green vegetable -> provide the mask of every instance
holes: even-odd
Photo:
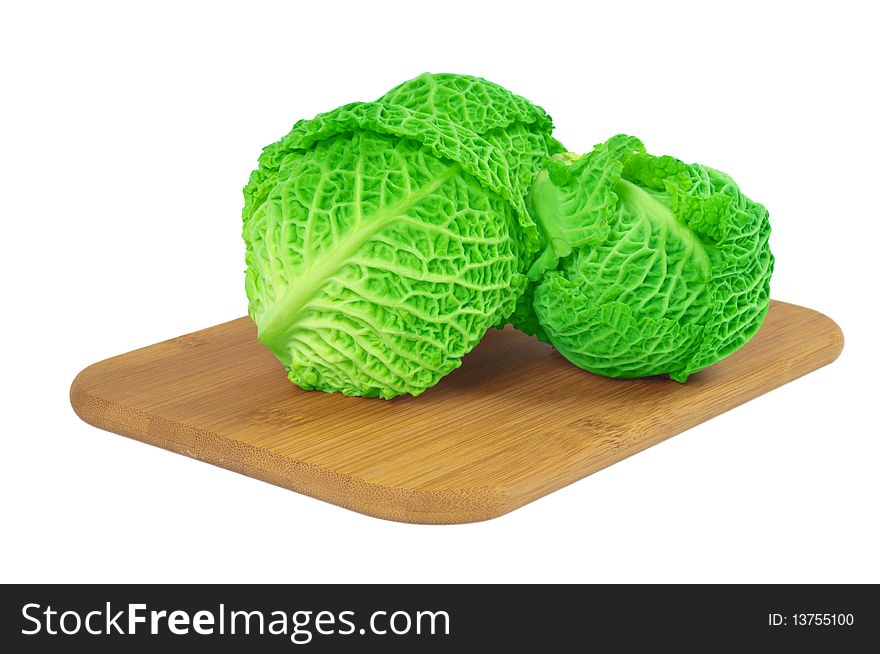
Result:
[[[542,109],[492,83],[468,76],[426,74],[399,86],[374,103],[354,103],[297,123],[288,135],[265,149],[244,191],[243,235],[246,245],[246,292],[260,342],[269,347],[285,366],[290,380],[303,388],[388,398],[407,393],[418,395],[456,367],[491,326],[504,324],[527,286],[526,274],[540,247],[540,235],[525,206],[524,198],[550,155],[562,150],[550,135],[552,123]]]
[[[746,198],[728,176],[710,168],[647,154],[638,139],[619,134],[582,157],[566,151],[551,135],[552,123],[542,109],[486,80],[467,76],[426,74],[398,86],[374,102],[354,103],[297,123],[288,135],[265,149],[244,191],[243,234],[246,245],[246,289],[259,340],[282,361],[292,382],[304,388],[386,398],[423,392],[457,366],[490,327],[509,323],[552,344],[575,365],[603,375],[627,377],[666,374],[679,381],[735,351],[757,331],[767,311],[773,258],[768,247],[769,226],[766,209]]]
[[[764,319],[769,305],[769,283],[774,261],[768,246],[770,228],[766,208],[744,196],[729,176],[705,166],[685,164],[675,158],[647,155],[640,140],[619,134],[583,157],[558,154],[538,177],[528,199],[532,214],[542,227],[544,251],[529,274],[535,282],[527,292],[534,312],[518,316],[517,326],[552,343],[569,361],[587,370],[615,378],[667,374],[678,382],[732,353],[752,337]]]

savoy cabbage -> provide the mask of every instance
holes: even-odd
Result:
[[[258,338],[284,363],[291,381],[303,388],[388,398],[405,393],[417,395],[458,366],[490,326],[503,324],[527,286],[526,272],[540,246],[540,235],[523,202],[532,182],[551,154],[560,151],[549,117],[537,106],[483,79],[457,75],[423,75],[394,89],[376,102],[351,104],[296,124],[288,135],[265,149],[245,189],[243,236],[246,244],[246,285],[250,314],[258,328]]]
[[[710,168],[646,154],[639,140],[620,134],[582,157],[566,151],[552,136],[552,121],[541,108],[493,83],[471,76],[426,74],[399,85],[374,102],[356,102],[295,124],[290,133],[265,149],[244,191],[243,234],[246,245],[246,289],[259,340],[283,362],[290,380],[302,388],[387,398],[424,392],[457,366],[488,329],[509,323],[554,345],[570,362],[598,374],[620,377],[666,374],[679,381],[741,347],[759,327],[769,304],[768,285],[773,266],[766,209],[745,197],[729,177]]]
[[[519,327],[553,344],[569,361],[592,372],[615,377],[636,377],[665,374],[679,381],[732,353],[752,337],[761,324],[769,306],[769,282],[775,262],[768,246],[770,227],[766,208],[744,196],[729,176],[706,166],[686,164],[672,157],[648,155],[639,139],[620,134],[581,157],[555,156],[536,181],[528,200],[533,214],[546,232],[548,245],[530,295],[534,312],[520,321]]]

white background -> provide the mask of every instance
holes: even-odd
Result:
[[[880,582],[877,271],[880,237],[876,17],[868,16],[869,3],[834,2],[831,10],[807,3],[672,3],[630,4],[445,2],[441,3],[142,3],[7,3],[0,16],[2,250],[0,548],[0,581],[197,582],[463,581],[646,582],[661,581]],[[424,70],[472,73],[500,83],[547,108],[568,148],[583,150],[619,131],[640,135],[649,149],[726,170],[771,211],[776,268],[772,296],[821,310],[842,325],[848,345],[838,362],[497,520],[453,527],[412,526],[373,519],[90,427],[77,419],[68,405],[68,386],[78,370],[99,359],[243,315],[243,247],[240,237],[241,190],[262,146],[284,135],[296,120],[353,100],[368,100]]]

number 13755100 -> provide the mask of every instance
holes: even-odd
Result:
[[[768,624],[771,626],[799,626],[803,627],[814,626],[820,627],[841,626],[852,626],[854,623],[854,617],[852,613],[795,613],[787,615],[776,613],[770,613],[768,616]]]

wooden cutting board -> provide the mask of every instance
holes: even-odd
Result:
[[[366,514],[392,520],[421,523],[461,523],[495,518],[833,361],[843,349],[843,333],[833,321],[814,310],[774,301],[761,331],[740,351],[680,384],[664,378],[618,380],[594,376],[571,365],[548,346],[509,328],[490,331],[461,367],[418,398],[402,397],[390,401],[302,391],[288,382],[281,364],[257,342],[252,321],[242,318],[105,360],[82,370],[71,386],[71,402],[76,413],[90,424]]]

